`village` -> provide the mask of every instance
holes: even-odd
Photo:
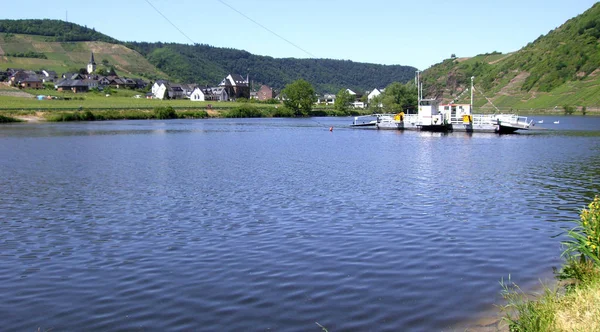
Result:
[[[85,69],[79,72],[63,73],[59,76],[55,71],[42,69],[37,71],[14,68],[7,68],[5,72],[0,72],[0,78],[4,78],[7,85],[23,89],[46,89],[51,85],[58,92],[86,93],[92,91],[104,91],[107,87],[111,89],[130,89],[142,91],[149,91],[144,95],[134,95],[138,98],[178,100],[176,99],[188,99],[193,102],[206,101],[214,101],[218,102],[233,101],[242,99],[263,101],[276,100],[280,101],[285,97],[280,95],[280,92],[266,85],[260,85],[259,89],[255,89],[248,76],[244,77],[238,74],[230,74],[226,77],[216,86],[203,86],[193,83],[176,83],[165,80],[147,81],[140,78],[119,77],[113,69],[107,73],[102,70],[99,74],[93,52]],[[359,93],[346,89],[349,95],[353,96],[350,106],[359,109],[367,108],[369,102],[385,90],[376,88],[372,90]],[[316,105],[331,105],[335,103],[336,95],[331,93],[317,95]]]

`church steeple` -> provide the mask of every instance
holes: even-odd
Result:
[[[91,54],[90,60],[87,66],[87,70],[88,74],[90,74],[95,71],[96,67],[96,62],[95,64],[94,55],[92,51]]]

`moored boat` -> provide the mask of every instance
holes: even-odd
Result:
[[[367,128],[376,129],[377,127],[377,121],[376,116],[372,115],[369,115],[365,116],[360,116],[354,117],[353,123],[349,126],[352,128]]]

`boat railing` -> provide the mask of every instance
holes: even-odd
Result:
[[[471,114],[472,122],[472,124],[477,125],[491,124],[495,124],[498,122],[497,121],[493,115],[483,114]],[[458,124],[465,124],[463,116],[458,116],[460,117],[451,117],[450,123],[455,125]]]
[[[497,114],[499,115],[495,115],[496,119],[501,122],[509,124],[513,126],[524,128],[528,128],[533,124],[533,120],[529,120],[528,118],[523,116],[519,116],[515,114]]]

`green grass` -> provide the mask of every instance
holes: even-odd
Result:
[[[552,290],[544,286],[544,292],[533,299],[510,280],[510,275],[508,282],[501,281],[502,294],[507,303],[502,308],[505,313],[504,321],[508,324],[510,332],[561,331],[600,331],[600,199],[597,195],[591,204],[581,212],[581,216],[576,225],[568,234],[570,240],[562,243],[566,246],[563,254],[566,258],[566,262],[556,278],[565,282],[564,287]]]

